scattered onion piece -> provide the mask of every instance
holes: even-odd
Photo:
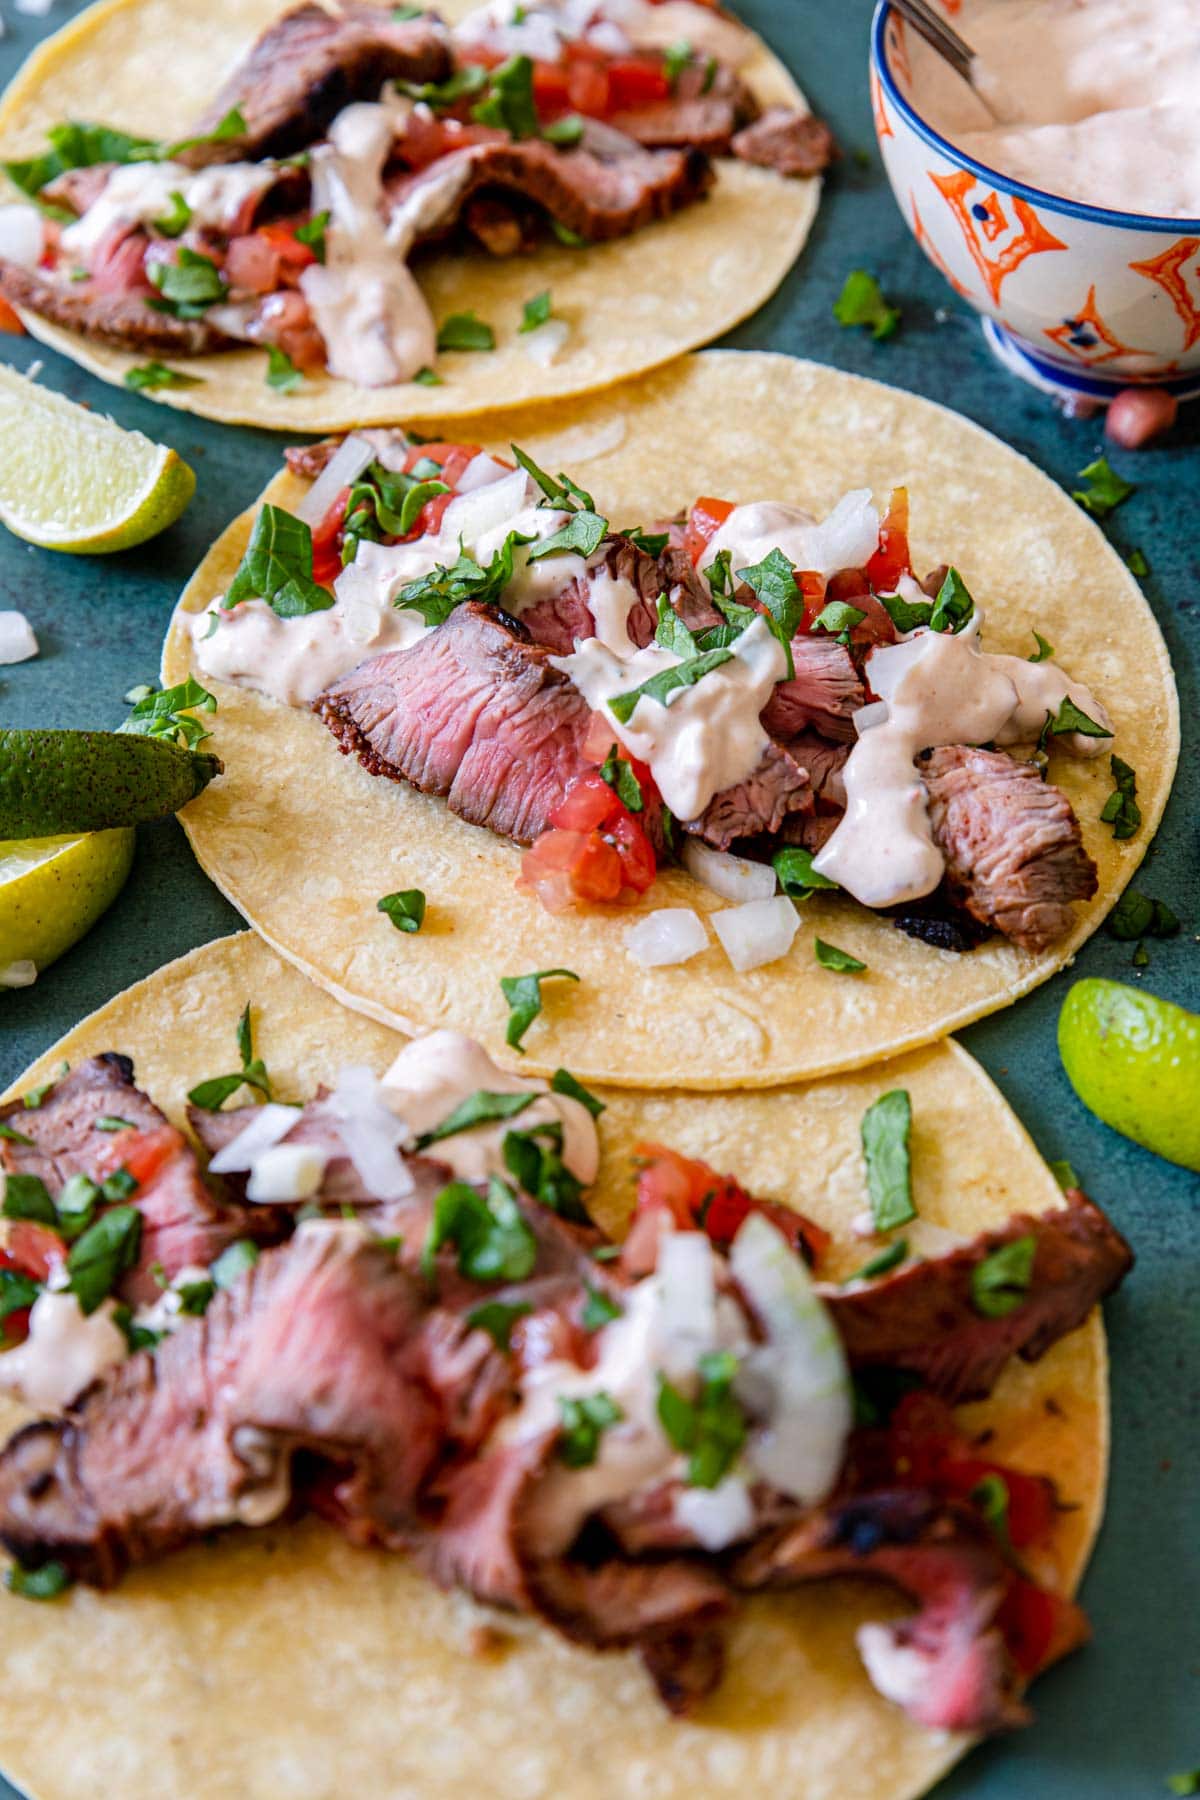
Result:
[[[711,922],[734,970],[745,972],[775,961],[788,954],[799,926],[799,916],[793,903],[785,897],[752,901],[711,914]]]
[[[45,228],[43,219],[35,206],[24,204],[0,205],[0,260],[28,269],[37,268],[45,250]]]
[[[251,1169],[259,1155],[280,1142],[301,1118],[301,1108],[271,1102],[255,1108],[241,1131],[213,1155],[209,1165],[212,1172],[220,1174]]]
[[[678,964],[689,960],[707,947],[708,940],[703,923],[691,908],[660,908],[642,917],[624,932],[625,947],[634,958],[647,968]]]
[[[682,853],[682,864],[694,878],[726,900],[737,902],[770,899],[776,894],[776,874],[771,866],[716,850],[696,838],[688,838]]]
[[[39,647],[33,631],[24,615],[18,611],[0,611],[0,665],[16,664],[37,656]]]
[[[362,435],[353,432],[344,440],[310,490],[296,508],[296,516],[315,529],[323,521],[343,489],[352,485],[375,458],[375,447]]]

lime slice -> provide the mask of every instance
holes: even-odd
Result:
[[[81,938],[115,899],[127,877],[133,857],[135,834],[131,827],[78,837],[0,841],[0,970],[29,961],[41,971]]]
[[[180,748],[167,740],[115,732],[52,730],[0,730],[0,838],[43,838],[56,834],[100,831],[112,827],[155,821],[173,814],[194,798],[223,767],[215,756]]]
[[[0,365],[0,520],[17,535],[41,547],[76,553],[104,553],[122,550],[155,536],[178,518],[195,492],[194,472],[175,452],[136,432],[129,432]]]
[[[1081,1101],[1104,1122],[1167,1160],[1200,1171],[1200,1017],[1142,990],[1106,979],[1090,978],[1076,982],[1066,997],[1059,1019],[1058,1043],[1065,1070]]]

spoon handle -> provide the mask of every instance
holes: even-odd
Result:
[[[971,48],[948,23],[932,7],[927,0],[892,0],[892,5],[913,27],[955,70],[963,80],[973,87],[972,68],[975,58]]]

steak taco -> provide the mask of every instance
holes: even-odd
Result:
[[[770,1780],[798,1799],[892,1800],[922,1792],[978,1735],[1027,1722],[1029,1680],[1086,1636],[1072,1594],[1100,1520],[1107,1453],[1106,1367],[1097,1303],[1128,1271],[1127,1245],[1077,1188],[1061,1194],[1014,1116],[966,1053],[942,1043],[877,1072],[762,1094],[674,1097],[512,1077],[453,1031],[408,1041],[337,1006],[248,934],[197,950],[110,1003],[48,1053],[0,1109],[7,1442],[0,1454],[0,1536],[14,1559],[1,1600],[7,1656],[0,1762],[38,1800],[68,1795],[103,1729],[127,1795],[244,1796],[529,1793],[531,1781],[596,1797],[650,1782],[661,1796],[741,1794]]]
[[[469,445],[371,431],[290,454],[291,468],[213,550],[183,598],[165,649],[164,680],[217,709],[207,720],[226,771],[183,815],[201,863],[266,938],[349,1004],[406,1030],[454,1024],[498,1050],[506,1038],[543,1069],[564,1061],[594,1079],[707,1087],[768,1084],[864,1064],[1001,1006],[1063,965],[1116,899],[1155,829],[1176,763],[1178,706],[1164,648],[1146,602],[1101,534],[1049,480],[979,430],[922,400],[783,358],[725,352],[697,358],[582,411],[573,447],[599,453],[569,463],[536,417],[488,420]],[[507,1015],[494,971],[563,970],[528,1041]],[[394,930],[397,893],[421,902]]]
[[[38,52],[9,91],[0,114],[6,171],[29,202],[0,215],[0,290],[34,332],[96,373],[214,418],[303,430],[483,411],[500,393],[513,403],[581,392],[651,367],[723,332],[768,297],[801,251],[834,143],[784,70],[751,32],[704,0],[450,0],[443,17],[414,8],[269,0],[112,0],[91,9]],[[105,122],[93,124],[97,90],[104,94]]]

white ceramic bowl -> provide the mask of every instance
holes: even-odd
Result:
[[[1182,398],[1200,394],[1200,221],[1127,214],[1054,196],[997,173],[960,151],[922,118],[913,102],[913,56],[930,55],[886,0],[879,0],[872,26],[870,84],[877,140],[894,195],[919,245],[955,290],[980,313],[990,345],[1007,366],[1049,392],[1106,401],[1120,388],[1135,384],[1161,385]]]

